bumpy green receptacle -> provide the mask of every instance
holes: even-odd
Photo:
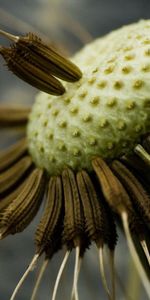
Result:
[[[105,158],[114,158],[119,156],[132,150],[135,144],[140,140],[140,136],[150,130],[150,40],[149,36],[150,28],[150,21],[142,21],[138,23],[125,27],[108,35],[104,38],[95,41],[80,51],[73,59],[83,71],[83,77],[76,83],[65,83],[66,93],[62,96],[57,97],[48,95],[44,93],[39,93],[32,109],[28,126],[28,133],[29,150],[36,165],[45,168],[51,174],[59,174],[66,165],[78,170],[82,168],[90,169],[92,156],[99,155]]]

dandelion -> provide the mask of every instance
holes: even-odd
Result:
[[[150,152],[150,105],[149,74],[148,69],[142,67],[150,63],[148,54],[149,44],[144,42],[149,36],[150,21],[143,21],[136,24],[124,27],[86,46],[72,58],[73,63],[60,55],[32,34],[22,37],[15,37],[1,31],[0,33],[13,40],[13,45],[9,48],[1,46],[0,51],[10,70],[27,82],[43,91],[38,94],[30,113],[28,109],[0,108],[0,121],[1,127],[13,125],[26,126],[26,137],[0,155],[0,183],[1,203],[0,235],[1,239],[24,230],[34,218],[43,200],[44,193],[46,200],[43,215],[37,228],[35,235],[36,248],[34,257],[11,296],[11,300],[15,299],[20,287],[29,273],[38,262],[40,256],[45,255],[45,259],[32,294],[31,299],[36,299],[39,285],[49,261],[55,253],[65,247],[65,254],[57,276],[52,296],[52,300],[56,299],[59,283],[71,251],[75,248],[75,259],[74,274],[71,299],[79,300],[78,285],[80,270],[85,252],[93,242],[97,245],[100,270],[103,285],[109,300],[116,300],[114,255],[117,242],[116,222],[121,221],[130,252],[148,297],[150,297],[149,270],[150,263],[149,246],[150,212],[149,184]],[[109,250],[111,284],[108,284],[105,273],[104,252],[104,244]],[[139,41],[137,37],[139,33],[142,37]]]

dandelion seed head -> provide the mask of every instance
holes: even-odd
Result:
[[[149,63],[149,57],[144,56],[148,45],[142,42],[150,35],[146,24],[150,21],[143,21],[117,30],[102,39],[98,39],[82,49],[72,60],[81,68],[83,73],[82,77],[77,84],[65,83],[66,92],[61,96],[55,98],[41,92],[37,97],[31,113],[28,128],[29,149],[34,161],[37,165],[46,169],[51,174],[57,174],[63,170],[64,166],[68,166],[74,169],[85,168],[91,170],[91,158],[99,154],[102,158],[111,159],[131,152],[135,144],[140,141],[140,136],[146,133],[150,128],[149,108],[144,105],[150,91],[149,85],[150,77],[150,72],[142,72],[142,66]],[[66,147],[66,151],[62,151],[58,146],[59,140],[64,140]],[[47,137],[50,129],[54,127],[54,137],[52,142]],[[73,128],[80,128],[80,135],[76,136],[75,140],[72,134]],[[105,128],[98,126],[104,118],[109,125]],[[77,148],[80,153],[80,160],[78,155],[72,157],[72,150]],[[138,32],[143,33],[143,37],[140,41],[140,48],[136,33]],[[52,165],[49,159],[49,153],[55,157],[55,165]],[[98,142],[96,143],[88,143],[90,135]],[[44,153],[38,152],[40,142],[43,145]],[[33,137],[32,132],[36,129],[38,133],[37,137]],[[51,112],[59,110],[59,115],[54,116]],[[48,120],[47,126],[43,126],[44,119]],[[110,63],[111,57],[115,57],[113,65]],[[76,113],[71,113],[73,107],[77,108]],[[70,99],[70,103],[66,106],[66,99]],[[105,44],[106,50],[103,54],[102,50]],[[91,105],[96,98],[96,105]],[[37,117],[42,110],[41,118]],[[131,31],[131,39],[127,37]],[[122,42],[122,34],[126,35]],[[130,72],[124,72],[121,70],[130,70]],[[114,145],[109,152],[110,147],[109,145]],[[94,53],[90,60],[91,52]],[[132,48],[130,47],[132,38]],[[110,102],[110,98],[115,100]],[[93,81],[92,85],[88,83]],[[48,108],[49,103],[52,105]],[[90,63],[86,64],[87,60]],[[124,147],[125,143],[128,146]]]

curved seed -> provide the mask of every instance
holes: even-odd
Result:
[[[0,153],[0,172],[4,171],[6,169],[12,165],[13,164],[27,152],[27,141],[26,139],[22,139],[22,140],[18,142],[14,145],[12,146]]]
[[[0,109],[0,127],[14,126],[19,125],[17,126],[24,125],[27,123],[29,114],[30,112],[30,108],[26,107],[14,107],[16,106],[11,107],[7,107],[1,106]]]
[[[67,81],[74,82],[80,79],[82,75],[82,74],[79,68],[73,63],[68,59],[64,57],[55,50],[50,46],[46,44],[37,36],[32,33],[28,33],[26,36],[22,37],[19,38],[15,46],[18,52],[19,51],[23,51],[26,55],[26,59],[44,71],[52,74],[55,76]]]
[[[14,74],[31,85],[47,93],[55,95],[61,95],[65,92],[65,88],[63,86],[60,81],[59,81],[54,77],[46,72],[35,66],[32,62],[28,62],[26,59],[25,55],[23,55],[19,52],[16,51],[15,47],[10,48],[6,48],[2,47],[0,50],[0,54],[2,55],[6,62],[8,67]]]
[[[85,219],[85,228],[90,240],[94,241],[97,243],[102,243],[102,245],[106,237],[107,240],[107,232],[105,232],[105,221],[103,215],[103,209],[100,205],[96,192],[89,176],[85,171],[82,171],[77,173],[77,181],[81,199],[83,207]]]
[[[149,172],[148,167],[137,155],[132,155],[128,157],[124,156],[120,159],[121,162],[126,165],[126,167],[132,171],[138,179],[139,177],[140,179],[141,183],[142,181],[143,186],[146,186],[146,189],[150,191],[150,187],[149,189],[150,183],[150,176]]]
[[[52,250],[55,249],[55,246],[57,242],[57,238],[59,241],[60,239],[61,232],[59,232],[59,236],[55,235],[56,233],[57,228],[60,223],[60,219],[62,214],[62,186],[61,182],[60,177],[51,177],[50,181],[49,181],[47,197],[46,204],[44,212],[37,229],[36,231],[35,238],[37,249],[37,253],[41,253],[48,247],[52,249]]]
[[[1,223],[1,236],[3,237],[7,235],[8,234],[15,234],[15,233],[23,231],[32,220],[36,214],[38,210],[42,200],[43,196],[43,192],[45,184],[45,180],[44,171],[39,169],[35,169],[31,174],[28,179],[25,186],[18,197],[7,207],[2,216]]]
[[[106,200],[107,200],[109,205],[111,206],[114,211],[119,213],[126,208],[131,209],[131,204],[128,195],[119,181],[115,176],[107,165],[102,159],[98,157],[92,161],[92,164],[95,172],[97,176],[102,189],[102,191]]]
[[[130,227],[133,232],[137,234],[143,234],[144,231],[145,233],[145,226],[142,221],[136,213],[131,201],[131,200],[125,189],[121,183],[118,179],[112,172],[105,162],[105,161],[98,157],[92,161],[92,164],[95,172],[97,176],[103,193],[106,200],[113,210],[121,216],[122,212],[127,212],[129,221]]]
[[[64,194],[65,213],[64,220],[64,226],[63,239],[64,243],[68,245],[68,247],[76,247],[79,242],[81,236],[85,236],[84,231],[84,220],[83,213],[79,196],[77,185],[73,171],[68,168],[62,172],[62,178]]]
[[[118,161],[113,161],[112,165],[111,165],[113,170],[115,173],[119,178],[125,187],[129,194],[139,214],[145,223],[150,226],[150,199],[148,195],[146,193],[141,184],[136,178],[123,164]]]
[[[26,171],[30,168],[32,164],[32,160],[30,156],[25,156],[25,157],[21,159],[11,167],[7,170],[1,173],[0,176],[0,193],[4,193],[5,192],[11,188],[22,178]]]
[[[17,188],[10,192],[7,196],[3,197],[1,197],[0,202],[0,212],[8,206],[11,202],[17,198],[25,186],[28,179],[28,176],[26,180],[23,180],[23,182],[19,183],[19,187],[18,185]]]

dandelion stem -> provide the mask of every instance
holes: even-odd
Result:
[[[112,300],[112,297],[110,291],[108,287],[105,273],[104,262],[103,250],[103,246],[100,246],[99,251],[99,261],[100,271],[102,279],[102,282],[105,290],[107,294],[109,300]]]
[[[73,286],[72,291],[71,300],[77,300],[79,299],[78,295],[78,291],[77,287],[79,274],[81,265],[80,249],[79,245],[78,247],[77,245],[76,250],[75,262],[74,275]]]
[[[68,259],[70,254],[70,253],[69,249],[68,252],[67,250],[63,260],[58,273],[57,276],[54,287],[52,296],[52,300],[55,300],[56,299],[56,295],[58,290],[58,286],[63,272]]]
[[[39,254],[38,254],[34,255],[34,256],[29,266],[21,278],[16,287],[10,299],[10,300],[14,300],[16,296],[16,295],[18,292],[20,288],[25,280],[29,273],[29,272],[33,270],[36,264],[39,257]]]
[[[49,259],[45,259],[43,262],[41,267],[39,271],[38,277],[37,277],[35,285],[31,296],[31,300],[35,300],[37,295],[37,292],[39,287],[45,271],[48,265],[49,261]]]
[[[124,210],[121,215],[124,229],[126,236],[128,245],[131,255],[136,267],[142,282],[148,295],[149,298],[150,296],[150,283],[145,272],[138,256],[133,242],[132,239],[131,234],[129,229],[128,220],[128,216],[126,212]]]

